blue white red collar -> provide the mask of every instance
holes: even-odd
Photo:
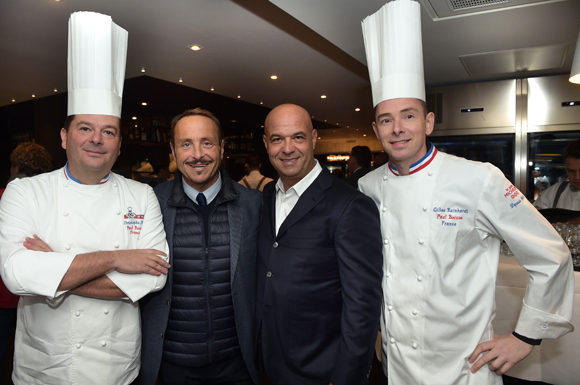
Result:
[[[416,173],[428,166],[432,161],[435,157],[438,151],[432,143],[429,150],[424,157],[423,157],[418,161],[412,165],[409,170],[409,175]],[[392,165],[389,160],[388,167],[395,176],[400,176],[398,170]]]
[[[71,180],[79,184],[83,184],[82,182],[73,177],[70,173],[68,169],[68,162],[67,162],[64,168],[64,173],[65,177],[67,180]],[[103,184],[107,182],[110,178],[111,173],[109,172],[99,183],[99,184]]]

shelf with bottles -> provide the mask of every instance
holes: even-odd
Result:
[[[143,143],[169,143],[171,138],[170,122],[169,118],[162,116],[142,116],[134,115],[127,119],[123,118],[123,137],[125,141]]]

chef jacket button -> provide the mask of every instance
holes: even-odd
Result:
[[[383,176],[383,179],[384,181],[388,179],[388,177],[387,176]]]
[[[71,248],[71,246],[67,244],[66,247],[65,245],[66,250],[70,250]]]
[[[80,311],[76,311],[75,313],[76,317],[78,317],[82,314],[81,313]]]
[[[63,187],[66,188],[68,187],[68,184],[64,183],[66,184],[63,184]]]
[[[120,209],[119,211],[118,209],[116,212],[116,215],[120,215],[121,213]]]
[[[387,278],[391,277],[391,273],[389,272],[387,272],[386,275]]]
[[[115,248],[119,248],[119,244],[117,243],[115,243],[114,246]]]
[[[63,214],[63,216],[67,217],[69,214],[69,213],[65,211]]]
[[[418,345],[418,344],[414,342],[412,345],[413,349],[417,349]]]
[[[420,274],[418,277],[417,275],[417,281],[422,282],[423,278]]]
[[[387,239],[385,239],[384,242],[385,245],[388,245],[389,244],[389,240]]]
[[[105,342],[107,341],[103,340],[101,342],[101,346],[105,347],[107,343]]]
[[[387,206],[383,206],[382,210],[383,212],[387,212],[388,211],[388,207]]]
[[[428,209],[428,207],[427,206],[423,206],[423,211],[427,211]]]
[[[417,315],[418,314],[418,310],[416,309],[415,308],[412,312],[413,315]]]
[[[104,314],[109,314],[109,310],[107,307],[104,311]]]
[[[170,306],[170,302],[171,303],[169,299],[167,299],[166,302],[167,306]]]
[[[393,344],[395,343],[395,340],[392,336],[390,339],[390,343]]]
[[[113,183],[113,187],[117,187],[117,184],[115,183]]]
[[[430,176],[434,175],[433,174],[433,171],[429,171],[428,174]]]
[[[270,278],[273,276],[272,272],[270,271],[267,272],[267,277]]]
[[[83,346],[82,345],[81,343],[77,343],[76,346],[77,349],[79,349]]]
[[[424,243],[424,240],[420,240],[417,242],[421,245],[425,244]]]
[[[387,307],[389,311],[392,311],[393,310],[393,306],[392,305],[388,305],[388,307]]]
[[[274,242],[273,245],[274,248],[277,248],[278,246],[278,242]]]

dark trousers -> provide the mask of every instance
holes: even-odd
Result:
[[[15,308],[0,308],[0,381],[2,381],[3,371],[3,362],[8,343],[8,339],[11,335],[11,328],[15,326],[17,309]]]
[[[159,380],[162,385],[253,385],[251,377],[241,354],[237,354],[236,356],[216,363],[200,367],[185,367],[169,363],[163,360],[159,372]]]

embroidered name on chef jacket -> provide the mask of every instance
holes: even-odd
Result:
[[[469,214],[469,210],[464,208],[440,207],[434,207],[433,210],[436,216],[436,219],[441,221],[441,226],[457,226],[458,222],[463,220],[466,215]]]
[[[510,208],[513,209],[517,207],[525,198],[525,196],[518,191],[516,187],[512,185],[509,186],[509,187],[505,189],[504,198],[510,199]]]
[[[137,214],[133,212],[132,207],[128,207],[127,212],[124,216],[123,223],[126,227],[127,231],[131,234],[139,235],[142,228],[143,223],[144,219],[144,214]]]

